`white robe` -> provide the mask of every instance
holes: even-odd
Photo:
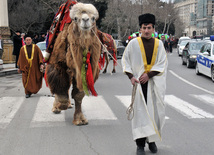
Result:
[[[158,50],[155,62],[150,71],[157,71],[161,73],[153,77],[148,81],[147,97],[147,105],[143,95],[142,89],[140,84],[137,84],[137,88],[134,103],[134,117],[132,120],[132,131],[134,140],[141,138],[146,137],[148,142],[152,142],[156,141],[160,139],[161,141],[161,130],[165,122],[165,105],[164,100],[166,85],[166,78],[167,64],[168,66],[166,52],[163,44],[161,40],[156,40],[160,42],[159,43]],[[128,72],[133,74],[135,78],[139,79],[140,76],[145,72],[143,60],[139,43],[136,37],[135,39],[131,40],[127,46],[124,52],[122,59],[123,72]]]

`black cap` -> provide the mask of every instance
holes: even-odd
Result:
[[[21,31],[19,30],[14,31],[17,33],[21,33]]]
[[[139,26],[141,27],[142,24],[146,23],[155,25],[155,16],[153,14],[147,13],[145,14],[143,14],[139,16]]]
[[[29,37],[32,39],[32,36],[28,34],[27,33],[24,37],[25,40],[28,36]]]

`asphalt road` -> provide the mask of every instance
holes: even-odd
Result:
[[[99,95],[98,97],[86,97],[83,102],[83,109],[84,113],[89,120],[89,124],[85,126],[76,126],[72,124],[74,109],[65,110],[60,114],[56,115],[51,112],[52,104],[54,99],[43,82],[43,87],[38,94],[34,95],[28,99],[25,98],[20,74],[12,75],[4,77],[0,77],[0,155],[65,155],[69,154],[76,155],[136,155],[136,145],[132,139],[131,126],[131,122],[127,120],[126,109],[130,101],[131,89],[131,85],[128,79],[123,73],[119,65],[116,68],[117,73],[111,75],[112,65],[112,60],[106,74],[101,73],[99,78],[95,85],[95,88]],[[169,65],[167,79],[167,88],[165,100],[167,104],[166,109],[166,122],[162,136],[162,142],[157,142],[158,150],[158,155],[214,155],[214,131],[214,89],[212,80],[204,76],[197,76],[194,69],[189,69],[181,64],[181,60],[173,50],[173,54],[168,54]],[[152,154],[146,147],[146,154]]]

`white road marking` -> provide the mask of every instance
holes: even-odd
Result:
[[[22,104],[24,100],[24,97],[4,97],[0,98],[0,128],[5,129],[7,126],[11,121],[14,117],[17,111],[18,111]]]
[[[195,97],[195,98],[200,100],[204,102],[212,105],[213,107],[214,105],[214,96],[209,94],[203,95],[196,95],[192,94],[191,96]]]
[[[192,86],[201,90],[210,94],[214,94],[214,92],[207,90],[192,83],[181,77],[175,73],[171,70],[169,70],[170,73],[174,75],[174,76],[178,78],[184,82]]]
[[[88,97],[86,95],[83,99],[82,104],[83,112],[87,119],[90,120],[117,120],[117,118],[112,111],[106,102],[103,98],[102,96],[92,97],[93,96]]]
[[[173,108],[185,116],[191,119],[192,117],[192,119],[199,118],[214,118],[214,115],[211,114],[206,112],[199,108],[194,106],[183,100],[173,95],[166,95],[165,98],[165,102]]]
[[[130,106],[131,102],[131,95],[122,96],[116,95],[116,99],[117,97],[119,99],[122,104],[123,102],[123,105],[127,108]],[[169,119],[169,117],[167,116],[165,116],[165,119]]]
[[[64,123],[65,126],[65,111],[61,111],[61,113],[59,114],[54,114],[52,111],[52,110],[54,99],[53,97],[40,97],[40,98],[37,105],[32,121],[30,126],[33,127],[47,126],[51,126],[54,125],[50,123],[56,122],[54,123],[61,122],[59,126],[63,125],[61,123]]]

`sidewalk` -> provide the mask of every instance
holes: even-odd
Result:
[[[15,68],[15,63],[10,63],[12,64],[3,64],[3,68],[4,69],[0,70],[0,77],[9,75],[13,74],[17,74],[19,72],[17,70],[19,69]]]

